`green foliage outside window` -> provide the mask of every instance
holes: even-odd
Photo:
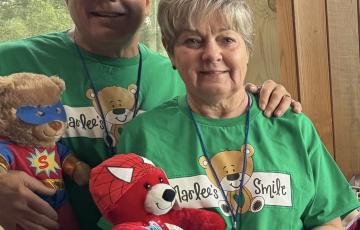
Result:
[[[72,23],[67,11],[64,1],[60,0],[0,0],[0,41],[4,41],[18,39],[49,32],[65,30],[67,28],[71,27]]]
[[[65,0],[0,0],[0,42],[19,39],[41,34],[58,31],[63,31],[72,27],[73,24],[65,4]],[[156,20],[156,9],[158,0],[152,0],[152,12],[150,16],[150,24],[145,25],[140,29],[142,41],[151,48],[165,54],[164,50],[161,44],[161,40]]]

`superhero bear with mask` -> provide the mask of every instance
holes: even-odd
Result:
[[[77,229],[79,228],[67,199],[62,172],[73,178],[77,184],[84,185],[88,183],[90,169],[88,165],[76,159],[64,145],[58,142],[65,130],[66,126],[66,116],[64,108],[60,101],[60,95],[65,89],[65,85],[64,81],[57,77],[50,77],[38,74],[26,73],[18,73],[5,77],[0,77],[0,173],[6,173],[10,170],[15,170],[22,171],[34,177],[42,182],[47,186],[57,191],[53,196],[40,196],[45,200],[58,212],[58,219],[61,224],[61,229]]]

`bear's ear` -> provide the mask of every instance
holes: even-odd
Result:
[[[133,94],[135,94],[137,90],[137,86],[134,84],[130,84],[128,87],[128,91]]]
[[[86,95],[88,99],[93,100],[95,99],[95,94],[93,90],[94,89],[89,88],[91,89],[89,89],[86,91]]]
[[[0,77],[0,95],[3,95],[7,93],[5,92],[7,92],[14,89],[15,87],[13,81],[12,82],[11,78],[4,77]]]
[[[207,169],[208,165],[208,162],[205,156],[201,156],[198,161],[201,166],[205,169]]]
[[[57,76],[52,76],[51,75],[50,80],[53,82],[58,86],[62,93],[65,89],[65,83],[62,79]]]
[[[253,147],[249,144],[247,144],[247,157],[251,157],[254,155],[254,151],[255,152]],[[245,145],[243,145],[242,147],[241,145],[241,150],[240,150],[243,154],[245,150]]]

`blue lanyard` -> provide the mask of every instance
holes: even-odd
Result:
[[[247,165],[247,148],[249,131],[250,121],[251,98],[247,92],[248,102],[246,114],[245,129],[244,150],[244,154],[242,172],[240,183],[239,195],[237,197],[237,205],[235,213],[234,212],[222,186],[219,178],[213,166],[204,142],[201,131],[197,122],[194,117],[193,112],[191,109],[187,99],[187,105],[189,114],[192,121],[198,138],[204,155],[207,161],[213,175],[224,199],[228,207],[231,212],[232,220],[232,229],[235,230],[236,228],[236,223],[238,222],[239,212],[239,208],[241,200],[241,193],[243,192],[244,182],[244,178]]]
[[[109,150],[111,154],[115,154],[116,152],[112,142],[113,142],[106,125],[105,114],[104,116],[103,110],[98,97],[98,92],[91,77],[90,73],[88,69],[83,55],[79,47],[76,42],[74,36],[74,44],[81,61],[84,70],[88,80],[89,80],[91,89],[94,91],[96,103],[99,109],[101,118],[104,124],[105,133],[106,135],[105,139],[109,148]],[[132,119],[134,119],[138,112],[140,108],[138,105],[139,96],[141,80],[142,72],[142,55],[139,45],[138,47],[139,57],[139,61],[137,75],[137,80],[136,82],[137,90],[135,94],[135,101],[133,111],[133,115]]]

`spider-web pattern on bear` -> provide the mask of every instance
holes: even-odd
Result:
[[[99,208],[102,212],[106,212],[111,206],[117,202],[120,197],[125,193],[135,184],[134,182],[141,178],[146,174],[150,173],[156,169],[149,164],[144,163],[143,159],[138,157],[135,158],[129,154],[123,158],[109,161],[107,160],[102,163],[103,167],[94,168],[92,174],[94,175],[94,179],[92,181],[94,188],[94,192],[96,196],[93,197],[96,203],[100,205]],[[108,167],[113,167],[126,168],[133,169],[132,177],[129,183],[120,179],[115,177],[109,170]],[[109,189],[109,184],[111,184]]]

